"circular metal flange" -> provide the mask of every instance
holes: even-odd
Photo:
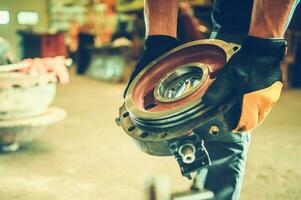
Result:
[[[213,108],[204,107],[201,100],[205,92],[214,80],[216,74],[224,65],[227,61],[235,52],[232,45],[220,40],[210,39],[191,42],[180,46],[168,52],[155,60],[146,67],[132,82],[126,95],[125,104],[132,120],[136,125],[146,129],[156,130],[176,128],[209,112]],[[189,82],[185,83],[186,79]]]
[[[130,116],[130,115],[124,103],[119,110],[119,117],[116,121],[118,125],[122,127],[124,131],[128,134],[142,151],[148,154],[159,156],[168,156],[172,155],[170,148],[170,144],[193,133],[211,135],[210,130],[212,126],[219,127],[219,134],[228,133],[231,127],[233,128],[230,120],[225,118],[231,117],[236,118],[233,114],[233,110],[235,110],[236,98],[232,98],[227,101],[223,104],[212,109],[211,108],[209,113],[193,120],[190,120],[185,124],[175,129],[161,129],[153,131],[154,130],[138,126],[134,122]],[[234,124],[237,122],[233,122]]]
[[[202,102],[202,97],[208,88],[214,81],[217,73],[237,50],[238,45],[234,44],[230,44],[220,40],[210,39],[191,42],[180,46],[170,51],[153,61],[140,72],[130,85],[126,95],[125,102],[120,109],[118,122],[127,134],[131,136],[141,149],[146,153],[159,156],[167,156],[172,154],[169,148],[169,144],[180,139],[192,134],[197,128],[208,132],[212,125],[217,125],[220,129],[219,133],[229,130],[230,125],[224,117],[233,110],[233,106],[236,102],[236,98],[230,98],[221,105],[213,106],[205,106]]]

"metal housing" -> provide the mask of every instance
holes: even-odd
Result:
[[[148,154],[159,156],[167,156],[174,155],[180,165],[183,175],[190,176],[191,172],[199,168],[203,165],[210,164],[210,159],[208,158],[201,160],[202,155],[207,154],[202,142],[197,140],[202,137],[202,134],[222,134],[231,131],[236,122],[238,112],[237,99],[230,95],[221,105],[207,106],[202,103],[202,97],[208,88],[213,82],[217,74],[223,67],[234,53],[240,48],[237,44],[227,43],[220,40],[210,39],[191,42],[180,46],[170,51],[156,59],[147,66],[138,75],[131,84],[127,92],[124,103],[121,107],[119,113],[118,123],[128,135],[132,137],[141,150]],[[183,155],[182,151],[185,146],[185,152],[194,152],[193,155]],[[195,158],[187,163],[187,159]],[[190,146],[194,147],[190,149],[186,149]]]

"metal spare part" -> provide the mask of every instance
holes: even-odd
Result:
[[[204,143],[201,139],[205,135],[212,137],[222,136],[232,130],[237,121],[239,112],[239,106],[237,106],[237,99],[233,95],[228,97],[219,105],[206,106],[202,102],[202,98],[208,88],[213,82],[216,76],[230,58],[239,48],[238,44],[228,43],[220,40],[212,39],[191,42],[180,46],[170,51],[156,59],[147,66],[137,76],[131,84],[127,92],[124,104],[120,107],[119,116],[116,121],[145,153],[158,156],[174,156],[180,166],[182,174],[190,178],[192,173],[210,164],[210,159],[206,150]]]

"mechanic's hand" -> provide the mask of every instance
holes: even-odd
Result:
[[[278,100],[280,96],[282,87],[281,78],[282,75],[280,67],[280,63],[285,54],[286,48],[286,41],[283,39],[267,39],[248,36],[244,40],[241,49],[234,55],[231,58],[218,75],[214,83],[209,88],[203,98],[204,104],[209,105],[218,104],[222,102],[225,97],[229,95],[237,95],[239,98],[242,106],[240,119],[237,126],[232,132],[239,132],[250,131],[259,125],[263,121],[270,111],[272,107]]]
[[[50,57],[46,58],[42,58],[26,59],[20,62],[25,65],[29,65],[29,67],[19,70],[24,73],[40,74],[44,74],[50,72],[54,72],[57,76],[58,79],[60,83],[64,84],[69,83],[69,73],[67,68],[64,62],[64,58],[62,57],[55,57],[51,58]]]
[[[135,68],[132,73],[125,90],[124,93],[124,98],[126,95],[126,93],[130,85],[136,76],[152,61],[163,54],[172,49],[180,45],[180,41],[175,38],[170,36],[164,35],[153,35],[147,37],[144,44],[144,52],[142,56],[139,60]]]

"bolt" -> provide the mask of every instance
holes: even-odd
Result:
[[[217,135],[218,134],[220,130],[218,126],[214,125],[212,125],[209,129],[209,133],[213,135]]]

